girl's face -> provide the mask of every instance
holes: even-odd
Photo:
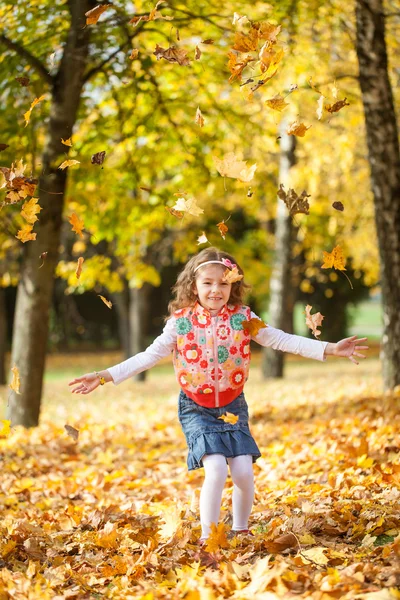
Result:
[[[223,280],[223,276],[226,268],[217,264],[212,264],[200,268],[196,274],[195,287],[194,292],[198,297],[199,303],[213,314],[217,314],[229,300],[232,285]]]

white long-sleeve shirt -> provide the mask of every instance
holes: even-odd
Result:
[[[168,356],[175,349],[177,340],[176,325],[176,319],[173,315],[166,323],[163,331],[145,351],[141,352],[118,364],[107,369],[111,376],[115,385],[117,385],[129,378],[154,366],[160,360]],[[326,360],[324,354],[328,342],[324,342],[286,333],[281,330],[272,327],[268,325],[266,328],[261,328],[256,336],[251,336],[251,338],[262,346],[267,347],[272,347],[273,349],[300,355],[304,357],[322,361]],[[251,318],[260,319],[254,312],[251,312]]]

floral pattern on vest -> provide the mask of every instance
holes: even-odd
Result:
[[[235,392],[240,393],[249,374],[251,335],[243,329],[242,322],[250,319],[250,308],[246,306],[225,305],[216,317],[212,318],[208,310],[197,303],[192,307],[186,307],[175,312],[177,337],[177,344],[173,359],[176,376],[179,384],[188,395],[203,406],[202,396],[209,406],[211,397],[206,399],[206,395],[215,396],[217,392],[223,396],[235,396]]]

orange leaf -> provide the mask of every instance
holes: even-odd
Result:
[[[224,523],[220,523],[219,526],[212,522],[211,527],[211,533],[207,541],[205,548],[208,552],[215,552],[222,548],[228,548],[229,544],[227,538],[226,533],[228,529]]]
[[[22,207],[21,215],[28,223],[33,224],[39,219],[35,216],[43,209],[38,204],[38,198],[31,198],[30,200],[25,202]]]
[[[235,34],[233,50],[241,52],[249,52],[257,50],[259,36],[256,28],[252,27],[248,34],[243,33],[238,31]]]
[[[72,231],[76,232],[82,239],[83,235],[82,231],[84,228],[84,222],[75,214],[77,213],[72,213],[72,214],[69,219],[69,221],[72,226]]]
[[[345,259],[343,255],[343,252],[340,246],[338,244],[331,253],[323,251],[323,263],[321,268],[332,268],[343,271],[346,270],[344,264],[345,266]]]
[[[71,159],[63,162],[58,168],[62,170],[70,166],[72,166],[76,164],[80,164],[80,161],[79,161]]]
[[[173,45],[166,49],[163,48],[156,43],[156,50],[152,53],[156,56],[157,60],[163,58],[169,62],[173,63],[177,63],[182,66],[186,66],[190,65],[190,61],[187,55],[187,51],[184,49]]]
[[[19,369],[14,365],[11,370],[13,374],[12,382],[9,385],[10,389],[14,391],[15,393],[20,394],[20,380]]]
[[[62,144],[67,146],[72,147],[72,142],[71,138],[69,138],[66,140],[65,141],[62,137],[61,140],[61,142]]]
[[[195,123],[200,126],[198,127],[203,127],[205,122],[203,116],[199,107],[197,107],[195,118]]]
[[[293,135],[301,137],[305,137],[304,136],[306,132],[311,126],[305,126],[304,123],[300,123],[298,121],[292,122],[287,130],[287,134],[289,135]]]
[[[134,48],[134,50],[133,48],[129,57],[132,60],[136,59],[138,57],[139,51],[139,50]]]
[[[224,222],[223,220],[222,222],[218,223],[217,226],[223,239],[225,239],[226,235],[227,231],[228,233],[228,228]]]
[[[262,73],[267,72],[269,68],[278,64],[282,59],[284,55],[284,50],[280,47],[275,47],[272,43],[267,41],[262,47],[259,53],[260,65]]]
[[[28,111],[25,113],[24,114],[25,123],[25,127],[29,124],[30,120],[30,116],[32,111],[35,106],[43,100],[46,96],[46,94],[43,94],[43,95],[37,98],[32,102],[30,107]]]
[[[226,269],[223,275],[223,281],[227,282],[228,283],[234,283],[243,279],[243,274],[240,274],[236,265],[231,269]]]
[[[286,549],[290,548],[299,547],[298,541],[296,537],[293,533],[289,533],[280,536],[274,540],[269,542],[265,542],[264,546],[269,552],[274,553],[279,553]]]
[[[86,25],[97,24],[99,17],[113,4],[106,4],[102,5],[99,5],[85,13],[86,19]]]
[[[179,219],[182,219],[184,216],[184,212],[176,210],[175,209],[168,206],[165,206],[165,210],[166,210],[173,216]]]
[[[238,416],[228,412],[226,412],[226,413],[217,418],[220,419],[224,421],[226,423],[232,424],[236,424],[239,418]]]
[[[84,263],[84,259],[83,257],[79,257],[78,259],[77,266],[75,274],[76,274],[77,279],[79,279],[82,271],[83,261]]]
[[[110,309],[112,308],[112,302],[108,300],[103,296],[102,295],[98,295],[107,307]]]
[[[279,93],[272,98],[266,100],[266,104],[271,108],[280,112],[286,108],[289,104],[285,102],[285,100]]]
[[[343,100],[338,101],[331,105],[332,104],[326,104],[324,108],[330,113],[339,112],[337,111],[341,110],[343,107],[351,105],[350,104],[346,102],[347,98],[343,98],[345,99]]]
[[[195,57],[194,55],[195,60],[199,60],[201,56],[201,51],[199,47],[199,46],[196,45],[195,50]]]
[[[234,52],[230,51],[228,54],[229,59],[228,64],[229,71],[231,72],[231,77],[229,78],[229,82],[233,82],[236,78],[241,80],[242,73],[245,68],[250,62],[254,62],[254,57],[250,55],[241,57]]]
[[[248,332],[251,336],[256,336],[261,328],[267,328],[267,324],[266,324],[260,319],[254,317],[247,321],[247,320],[242,321],[242,326],[244,330]]]
[[[33,241],[36,240],[37,233],[32,233],[33,225],[27,224],[26,224],[18,231],[16,236],[15,237],[24,243],[29,241]]]
[[[306,324],[311,330],[316,339],[322,332],[318,329],[322,324],[324,317],[320,312],[314,313],[316,314],[311,315],[312,306],[307,304],[305,308],[306,320]]]

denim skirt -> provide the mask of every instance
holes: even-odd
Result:
[[[243,392],[234,400],[226,406],[217,408],[208,408],[198,405],[181,390],[179,397],[179,406],[178,415],[189,449],[187,463],[189,471],[203,467],[202,458],[205,454],[222,454],[227,458],[242,455],[252,455],[254,463],[261,455],[259,449],[250,432],[248,422],[248,407]],[[225,423],[220,417],[228,412],[240,417],[235,424]]]

